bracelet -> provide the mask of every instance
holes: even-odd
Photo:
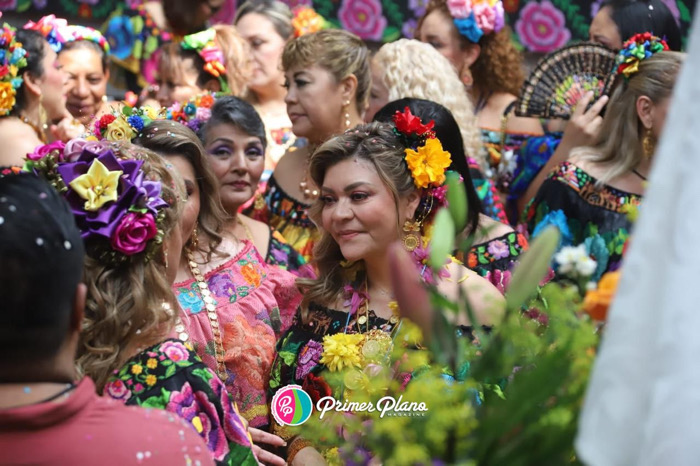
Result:
[[[287,459],[287,463],[291,464],[298,452],[307,447],[312,446],[312,443],[309,441],[300,437],[296,437],[291,443],[288,447]]]

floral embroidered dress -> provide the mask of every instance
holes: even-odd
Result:
[[[103,27],[103,34],[110,44],[111,54],[111,60],[127,72],[126,83],[118,83],[127,85],[136,84],[141,87],[156,83],[157,59],[157,50],[165,43],[178,40],[178,38],[169,32],[158,27],[145,8],[145,1],[137,0],[132,0],[119,8],[112,14]]]
[[[255,247],[248,241],[243,241],[243,249],[232,258],[210,271],[201,270],[215,301],[222,342],[227,376],[225,382],[228,391],[251,426],[265,429],[269,423],[269,405],[267,396],[270,368],[274,358],[276,342],[291,324],[296,310],[301,300],[301,296],[295,285],[295,278],[292,274],[266,264]],[[216,342],[197,281],[193,279],[174,284],[173,288],[181,308],[182,321],[197,353],[210,368],[216,369],[215,349]]]
[[[630,193],[605,185],[598,189],[595,185],[597,180],[580,168],[569,162],[564,162],[546,179],[535,197],[526,210],[524,219],[529,233],[534,237],[546,226],[552,224],[558,227],[562,237],[561,246],[585,244],[590,255],[596,260],[598,265],[592,280],[598,281],[604,272],[616,269],[622,259],[623,251],[631,230],[632,223],[629,217],[630,210],[641,206],[642,195]]]
[[[319,375],[326,367],[319,362],[323,349],[322,342],[324,336],[345,332],[349,334],[359,333],[357,316],[344,311],[329,308],[310,302],[306,320],[302,319],[301,311],[297,312],[292,326],[277,344],[277,355],[272,366],[269,385],[272,396],[280,387],[290,384],[299,384],[307,391],[314,401],[323,396],[330,395],[330,388]],[[359,326],[363,332],[374,330],[380,330],[391,334],[395,327],[391,322],[378,316],[370,309],[367,322]]]
[[[469,268],[488,280],[504,294],[511,277],[511,270],[518,260],[520,255],[528,249],[528,242],[524,235],[513,231],[483,243],[473,245],[470,249],[465,260],[464,254],[459,251],[454,256]]]
[[[307,210],[311,205],[299,202],[288,195],[278,184],[273,174],[270,178],[262,195],[256,199],[252,207],[243,213],[257,220],[267,224],[279,232],[294,249],[301,254],[306,261],[310,261],[314,243],[318,240],[319,234],[316,227],[307,215]]]
[[[251,449],[252,445],[245,422],[238,412],[236,405],[231,401],[224,385],[214,372],[206,366],[189,345],[178,340],[168,339],[143,351],[131,359],[111,377],[104,389],[104,395],[131,405],[161,409],[171,412],[184,419],[204,440],[218,465],[258,465]]]
[[[506,214],[505,209],[495,185],[492,180],[485,176],[476,160],[468,156],[467,161],[473,185],[481,202],[482,213],[502,223],[506,223]]]
[[[297,276],[310,278],[315,277],[313,266],[309,265],[302,255],[294,249],[278,231],[271,229],[268,251],[265,261],[268,264],[276,266]]]

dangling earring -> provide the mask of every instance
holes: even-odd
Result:
[[[403,226],[404,235],[403,238],[403,245],[405,249],[409,252],[414,251],[418,247],[420,239],[416,233],[420,231],[421,223],[420,221],[416,221],[406,220]]]
[[[163,258],[163,262],[166,270],[167,270],[169,265],[168,262],[168,254],[166,249],[164,247],[162,250]]]
[[[196,249],[197,248],[199,244],[198,233],[198,223],[197,221],[193,230],[190,240],[190,242],[192,249]]]
[[[350,119],[350,115],[348,111],[346,109],[345,114],[345,128],[348,129],[350,128],[351,123]],[[347,108],[350,105],[350,101],[346,101],[343,106]]]
[[[43,134],[45,134],[45,133],[48,128],[48,116],[46,111],[43,105],[43,95],[44,94],[40,95],[39,104],[39,124]]]
[[[645,159],[650,159],[654,155],[655,147],[655,142],[652,133],[651,129],[647,129],[643,138],[642,143],[643,155]]]

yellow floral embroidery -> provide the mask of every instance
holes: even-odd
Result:
[[[146,364],[149,369],[154,369],[157,367],[158,363],[158,361],[157,360],[153,358],[149,358]]]
[[[90,167],[88,172],[76,178],[70,182],[70,187],[82,198],[86,200],[85,206],[85,210],[90,211],[95,211],[99,209],[106,203],[112,201],[116,201],[118,197],[117,191],[119,179],[123,172],[121,170],[113,171],[109,171],[106,166],[96,159]]]
[[[141,374],[143,372],[143,368],[140,364],[136,364],[132,366],[131,370],[132,374],[137,375]]]
[[[148,386],[154,386],[157,381],[157,379],[155,375],[150,374],[150,375],[147,376],[145,381]]]

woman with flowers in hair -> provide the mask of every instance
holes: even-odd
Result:
[[[168,107],[174,104],[182,104],[196,96],[209,92],[221,92],[241,97],[245,92],[250,73],[249,45],[231,25],[217,25],[203,31],[186,36],[181,41],[168,43],[161,48],[158,63],[158,82],[159,88],[156,96],[161,106]]]
[[[68,25],[65,29],[62,48],[58,55],[59,62],[62,66],[67,76],[66,93],[67,98],[66,107],[73,117],[87,127],[93,120],[108,112],[111,108],[106,95],[109,77],[110,51],[109,44],[99,31],[92,28],[78,25]]]
[[[636,35],[626,42],[617,57],[619,82],[610,99],[597,141],[593,146],[574,148],[568,161],[563,162],[546,179],[524,213],[528,231],[535,237],[546,225],[555,224],[562,234],[561,246],[585,244],[586,250],[597,262],[597,268],[592,278],[596,282],[607,270],[615,270],[619,265],[632,225],[630,218],[641,204],[657,141],[662,132],[675,81],[684,59],[684,53],[669,51],[665,41],[648,33]]]
[[[522,57],[511,42],[511,30],[505,23],[502,0],[430,0],[424,16],[419,20],[416,37],[432,45],[451,61],[467,89],[474,104],[483,142],[486,148],[487,174],[493,178],[501,192],[507,193],[515,165],[515,153],[526,138],[544,133],[537,119],[516,117],[512,114],[515,102],[523,82]]]
[[[457,298],[464,291],[479,324],[493,325],[504,299],[495,287],[475,273],[454,262],[447,263],[435,277],[426,264],[426,259],[433,216],[444,200],[445,171],[450,164],[450,157],[432,131],[433,123],[424,124],[407,109],[402,113],[397,112],[393,124],[373,123],[359,126],[322,144],[313,155],[310,164],[311,177],[322,193],[311,209],[309,214],[319,226],[321,237],[315,249],[315,259],[319,268],[319,279],[298,281],[304,292],[304,301],[292,327],[280,341],[270,383],[272,392],[288,384],[299,384],[315,396],[330,389],[319,373],[327,367],[333,373],[347,364],[354,365],[357,360],[345,356],[355,354],[382,359],[389,351],[400,322],[391,289],[388,254],[392,243],[401,242],[412,255],[424,281],[435,284],[446,297]],[[303,439],[297,438],[290,446],[288,461],[292,463],[295,455],[313,453]],[[460,325],[469,326],[471,322],[459,321]]]
[[[179,318],[170,286],[177,272],[182,245],[181,233],[178,227],[184,188],[160,157],[149,151],[126,143],[116,144],[76,139],[64,146],[42,147],[28,156],[28,167],[44,178],[65,197],[72,209],[86,249],[84,278],[88,292],[77,358],[79,370],[94,380],[98,392],[128,404],[167,410],[187,421],[203,438],[217,464],[257,464],[245,423],[231,400],[224,384],[199,358],[188,343],[172,338]]]
[[[67,140],[78,135],[84,131],[83,126],[75,123],[65,107],[66,101],[63,91],[65,76],[58,61],[55,46],[44,38],[41,33],[30,29],[17,30],[6,24],[0,28],[0,138],[3,142],[0,152],[0,165],[21,165],[23,158],[37,147],[45,144],[50,140]]]

